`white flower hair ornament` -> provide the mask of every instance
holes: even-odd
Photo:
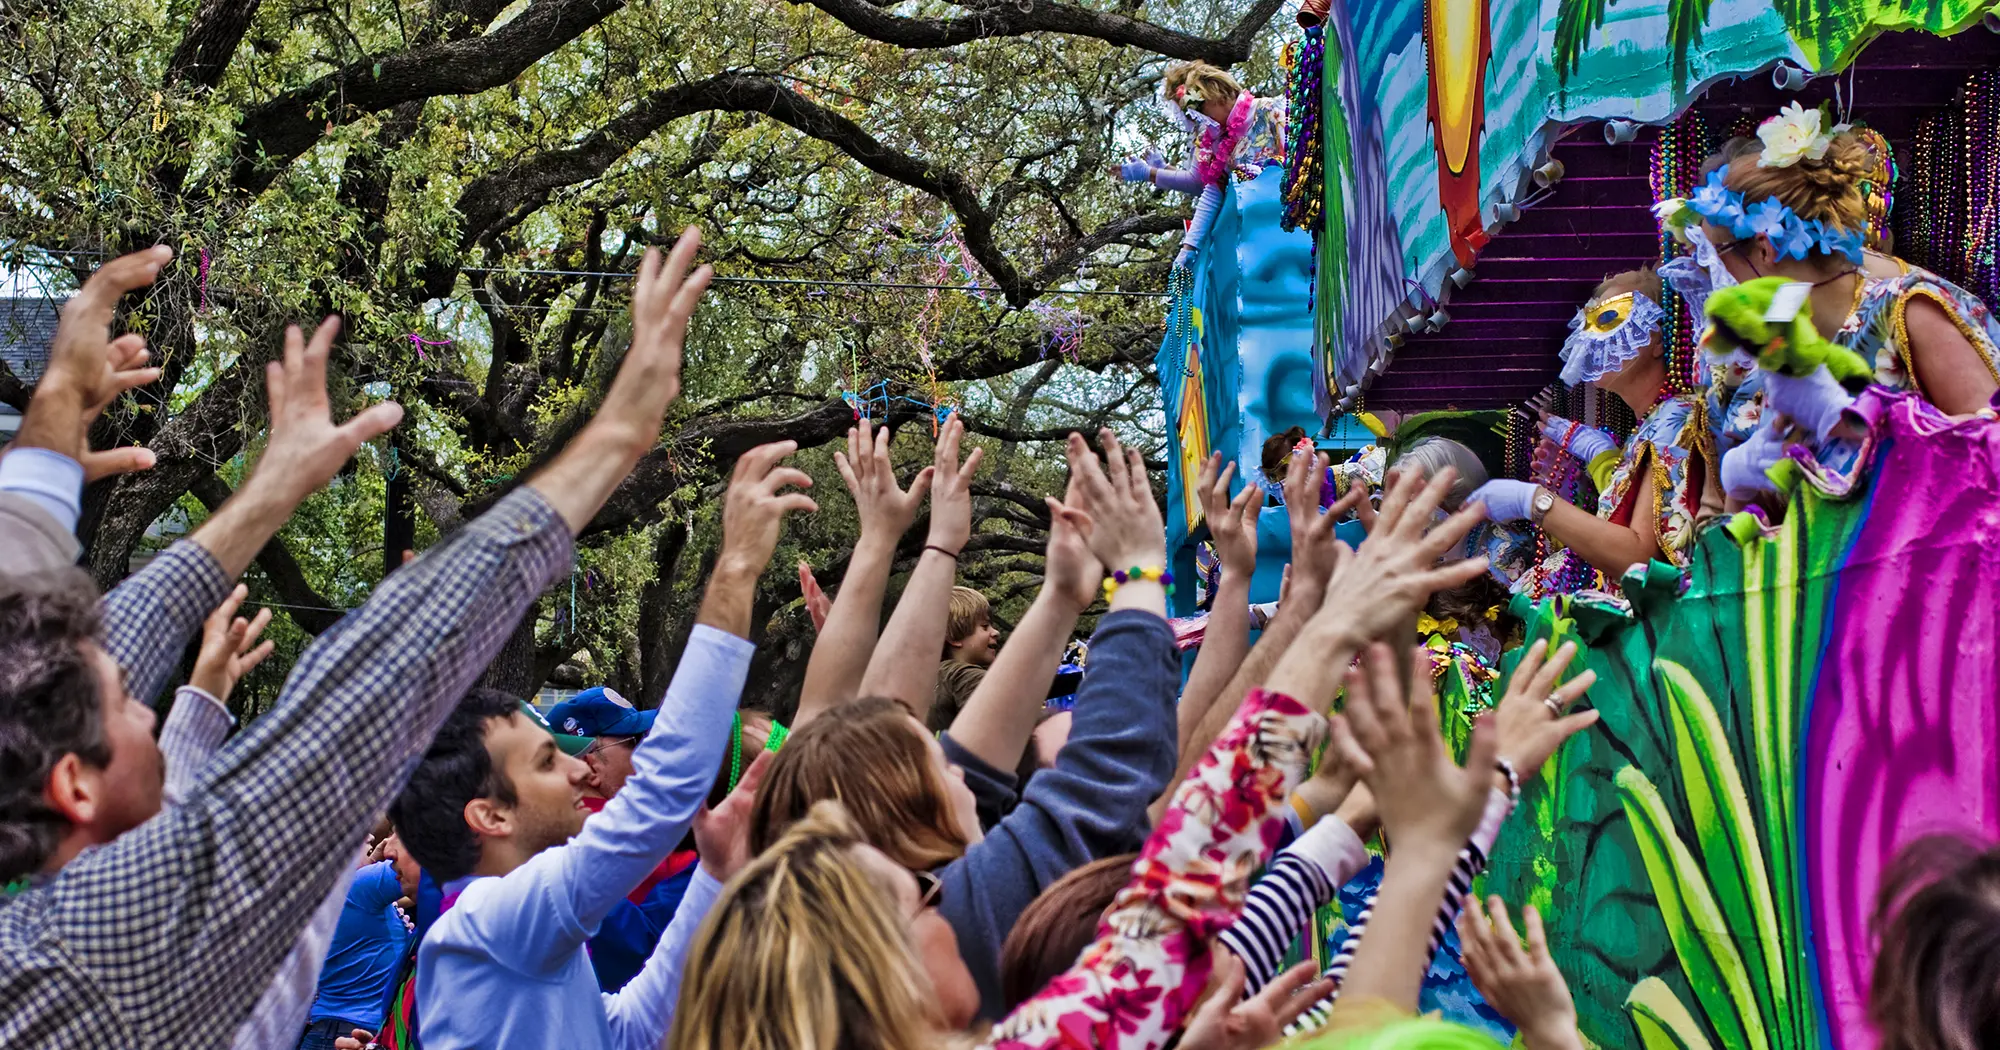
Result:
[[[1558,378],[1571,387],[1597,380],[1618,370],[1640,354],[1659,330],[1665,315],[1661,307],[1643,293],[1633,291],[1587,302],[1570,322],[1571,332],[1559,353],[1564,364]]]
[[[1669,197],[1652,205],[1652,214],[1664,233],[1668,234],[1678,243],[1685,245],[1690,243],[1688,227],[1700,218],[1689,210],[1687,198]]]
[[[1758,167],[1791,167],[1804,159],[1819,160],[1825,156],[1835,136],[1850,129],[1848,124],[1836,124],[1824,130],[1825,114],[1818,108],[1809,110],[1794,101],[1763,122],[1757,129],[1757,135],[1764,145],[1758,161]]]

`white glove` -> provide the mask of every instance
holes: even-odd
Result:
[[[1494,479],[1487,482],[1474,491],[1467,501],[1485,504],[1488,516],[1492,521],[1503,522],[1529,519],[1532,515],[1532,505],[1537,487],[1532,483],[1508,479]]]
[[[1805,377],[1794,377],[1770,370],[1765,373],[1766,409],[1787,417],[1811,433],[1815,442],[1822,440],[1840,420],[1842,414],[1855,400],[1831,375],[1823,363]]]
[[[1567,446],[1568,453],[1587,465],[1603,452],[1617,450],[1618,444],[1610,434],[1596,428],[1577,425],[1562,417],[1550,416],[1542,427],[1542,435],[1561,448],[1565,436],[1573,425],[1576,429]]]
[[[1731,498],[1746,501],[1765,494],[1775,494],[1778,490],[1766,471],[1784,457],[1785,444],[1774,422],[1767,422],[1755,430],[1744,442],[1724,454],[1719,476],[1725,492]]]

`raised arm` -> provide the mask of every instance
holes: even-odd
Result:
[[[558,966],[682,839],[713,784],[755,648],[747,638],[756,583],[775,550],[784,517],[793,510],[815,510],[809,497],[783,489],[811,483],[803,472],[782,463],[797,445],[788,441],[753,448],[738,459],[723,508],[723,544],[693,629],[650,731],[633,753],[633,771],[620,791],[564,847],[544,851],[483,890],[479,920],[490,942],[503,946],[527,973]]]
[[[178,805],[191,794],[196,777],[226,738],[235,721],[226,704],[238,681],[272,652],[273,643],[258,640],[272,617],[268,609],[259,610],[251,620],[236,615],[248,591],[240,583],[205,621],[202,642],[190,680],[176,692],[174,704],[160,731],[159,743],[166,774],[162,797],[166,805]]]
[[[30,573],[74,564],[79,548],[73,534],[81,513],[81,493],[85,481],[153,466],[152,452],[137,446],[92,453],[87,433],[100,412],[123,392],[156,380],[161,370],[145,366],[149,355],[142,338],[134,333],[112,339],[110,327],[118,301],[127,292],[150,284],[173,253],[162,245],[115,259],[93,274],[63,308],[49,356],[17,434],[0,454],[0,573]]]
[[[1228,492],[1236,468],[1233,462],[1223,467],[1221,453],[1214,454],[1203,464],[1196,487],[1221,566],[1221,575],[1195,663],[1183,690],[1178,710],[1178,729],[1183,761],[1190,762],[1206,747],[1194,739],[1206,715],[1236,672],[1250,648],[1248,633],[1250,626],[1249,594],[1257,560],[1256,520],[1262,505],[1262,488],[1247,483],[1233,501]]]
[[[678,380],[679,347],[703,274],[682,282],[694,238],[685,238],[666,277],[651,251],[635,293],[633,345],[598,414],[545,472],[380,584],[365,605],[318,638],[296,664],[277,705],[232,741],[204,768],[187,802],[70,864],[49,890],[68,959],[96,979],[129,1031],[192,1031],[219,1016],[242,1016],[262,990],[241,975],[272,972],[340,875],[415,758],[544,588],[569,568],[573,523],[587,522],[611,487],[603,475],[628,471],[655,436]],[[337,429],[326,415],[324,346],[301,347],[295,336],[272,378],[287,391],[281,416],[322,434],[335,470],[347,455],[335,451]],[[643,309],[664,286],[678,311]]]
[[[1475,726],[1465,769],[1454,764],[1440,737],[1426,660],[1421,650],[1399,661],[1389,646],[1375,642],[1364,655],[1365,670],[1348,684],[1347,716],[1356,736],[1371,755],[1385,831],[1395,843],[1369,922],[1347,976],[1339,1010],[1359,1000],[1377,999],[1414,1014],[1434,924],[1462,846],[1485,813],[1498,750],[1496,737],[1486,720]],[[1399,676],[1406,673],[1416,686],[1414,702],[1407,702]]]
[[[772,757],[767,751],[753,761],[733,791],[721,804],[696,816],[692,830],[701,862],[670,922],[641,971],[620,992],[603,997],[616,1050],[656,1050],[663,1045],[672,1026],[685,964],[695,937],[725,885],[750,858],[749,827],[755,794]]]
[[[1073,479],[1062,504],[1049,499],[1052,516],[1045,561],[1044,585],[949,728],[952,741],[997,770],[1010,770],[1017,764],[1046,702],[1049,686],[1061,664],[1063,652],[1082,612],[1095,600],[1105,570],[1073,524],[1055,511],[1062,506],[1088,509],[1079,484]]]
[[[1278,809],[1295,786],[1323,727],[1321,715],[1346,677],[1347,660],[1333,658],[1355,649],[1363,631],[1389,631],[1411,615],[1435,586],[1453,585],[1484,570],[1483,559],[1440,566],[1438,560],[1477,521],[1477,513],[1457,516],[1426,537],[1422,532],[1445,489],[1416,490],[1407,477],[1390,489],[1376,532],[1340,574],[1347,584],[1328,593],[1378,599],[1345,616],[1346,602],[1330,602],[1309,626],[1310,647],[1295,646],[1272,675],[1271,688],[1254,690],[1194,773],[1175,790],[1174,801],[1135,865],[1133,882],[1119,896],[1102,926],[1100,939],[1074,968],[997,1025],[986,1044],[1039,1048],[1096,1044],[1093,1032],[1119,1032],[1118,1046],[1146,1050],[1161,1045],[1179,1024],[1187,1005],[1197,1000],[1214,961],[1206,942],[1240,916],[1250,873],[1266,861],[1283,819]],[[1424,523],[1404,527],[1405,510]]]
[[[1272,672],[1306,623],[1320,607],[1340,552],[1332,534],[1340,515],[1368,497],[1365,487],[1357,486],[1324,513],[1319,512],[1319,496],[1325,477],[1325,456],[1292,458],[1284,484],[1293,551],[1289,588],[1284,601],[1255,646],[1217,697],[1208,704],[1191,734],[1182,734],[1175,782],[1187,775],[1196,761],[1230,721],[1238,704]],[[1164,811],[1165,795],[1152,807],[1156,818]]]
[[[125,671],[132,695],[149,704],[172,675],[183,650],[207,616],[304,499],[329,481],[364,443],[399,423],[403,409],[393,402],[374,405],[339,426],[333,422],[326,384],[327,366],[340,325],[338,318],[327,318],[307,343],[296,326],[287,329],[283,358],[266,366],[271,428],[265,450],[247,481],[189,539],[176,544],[105,596],[106,649]]]
[[[927,542],[867,667],[861,685],[861,694],[902,700],[919,720],[924,722],[935,699],[936,683],[948,627],[947,608],[959,557],[971,534],[970,483],[984,452],[976,447],[960,462],[958,453],[965,428],[955,412],[943,427],[936,445],[934,471],[930,484],[931,517]]]
[[[846,452],[835,452],[836,464],[855,502],[861,531],[825,623],[818,629],[791,728],[796,731],[823,710],[859,697],[862,680],[876,646],[884,595],[898,543],[911,524],[936,468],[925,467],[904,491],[897,483],[890,453],[891,431],[886,426],[876,430],[865,416],[848,433]]]

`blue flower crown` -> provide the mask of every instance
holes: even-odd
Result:
[[[1742,193],[1729,189],[1724,183],[1724,169],[1719,169],[1711,173],[1707,181],[1687,202],[1687,207],[1713,224],[1729,229],[1738,240],[1758,235],[1766,236],[1780,257],[1803,260],[1815,249],[1831,254],[1841,255],[1857,265],[1863,261],[1863,238],[1861,232],[1841,230],[1820,220],[1805,221],[1775,197],[1768,197],[1746,206]]]

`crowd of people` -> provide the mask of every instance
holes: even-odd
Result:
[[[1417,1013],[1427,961],[1455,925],[1471,981],[1534,1050],[1582,1048],[1574,1007],[1534,906],[1471,895],[1486,857],[1550,755],[1596,721],[1572,644],[1531,643],[1458,758],[1443,736],[1419,619],[1490,572],[1475,535],[1508,492],[1473,488],[1449,453],[1410,457],[1376,492],[1357,484],[1335,499],[1323,456],[1283,457],[1291,558],[1284,595],[1252,639],[1247,577],[1256,569],[1254,497],[1236,496],[1217,456],[1199,486],[1220,566],[1215,609],[1185,681],[1171,625],[1163,516],[1142,458],[1108,431],[1068,438],[1069,486],[1051,513],[1042,586],[1003,644],[978,593],[954,587],[981,456],[955,418],[941,427],[930,468],[898,478],[887,432],[860,418],[835,462],[860,518],[849,566],[825,614],[790,724],[739,708],[754,651],[753,596],[790,516],[817,510],[788,440],[752,448],[735,460],[699,613],[664,695],[632,700],[595,688],[549,710],[474,684],[539,594],[569,571],[575,538],[660,434],[679,385],[687,326],[710,279],[691,228],[666,256],[648,251],[632,293],[630,345],[594,416],[547,465],[398,570],[298,657],[272,709],[239,729],[226,702],[240,678],[272,652],[238,578],[299,504],[402,416],[388,403],[335,423],[326,388],[339,322],[289,334],[268,372],[269,438],[245,481],[201,526],[104,595],[74,564],[83,484],[150,465],[141,451],[89,449],[89,424],[119,394],[154,379],[143,339],[110,332],[116,304],[171,260],[160,247],[109,262],[67,304],[44,377],[0,474],[0,1045],[121,1048],[225,1040],[233,1047],[654,1048],[681,1050],[915,1050],[948,1046],[1154,1048],[1497,1046],[1487,1036]],[[1910,851],[1882,898],[1874,1016],[1886,1047],[2000,1046],[2000,852],[1927,840]],[[1330,965],[1285,965],[1295,936],[1370,861],[1369,841],[1388,846],[1379,886]],[[1060,722],[1047,704],[1081,617],[1102,599],[1084,673]],[[927,506],[925,544],[884,622],[895,552]],[[1226,130],[1254,112],[1199,78],[1188,83]],[[1583,512],[1548,520],[1595,562],[1587,531],[1610,524]],[[1612,544],[1674,550],[1671,527],[1638,522]],[[199,653],[155,733],[155,706],[197,636]],[[1643,294],[1650,284],[1628,278],[1603,295]]]

